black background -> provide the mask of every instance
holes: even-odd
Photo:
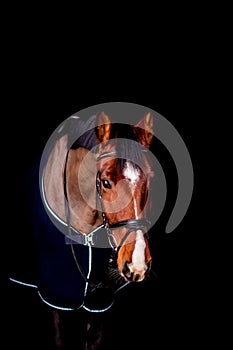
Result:
[[[127,57],[122,49],[112,50],[100,47],[89,50],[80,42],[70,47],[56,42],[56,47],[49,42],[44,42],[36,39],[23,41],[16,37],[11,46],[11,54],[5,54],[5,62],[2,70],[4,79],[2,97],[4,107],[2,117],[2,134],[5,138],[2,148],[2,190],[6,191],[2,197],[4,226],[2,235],[1,264],[2,321],[2,339],[6,341],[6,349],[10,349],[15,345],[30,349],[50,346],[50,327],[48,311],[33,289],[8,284],[8,271],[18,262],[13,255],[14,249],[20,249],[17,238],[23,235],[27,225],[22,218],[21,212],[24,201],[22,186],[26,172],[43,149],[50,135],[59,124],[75,112],[95,104],[118,101],[136,103],[149,107],[162,115],[172,123],[183,139],[189,151],[194,166],[194,191],[190,206],[183,220],[173,233],[167,235],[163,232],[166,214],[157,226],[152,240],[153,244],[154,264],[157,278],[153,285],[144,289],[140,285],[134,296],[130,299],[123,292],[112,311],[108,315],[109,339],[112,343],[112,348],[125,349],[129,346],[136,348],[163,348],[167,346],[189,348],[209,340],[206,327],[211,313],[209,304],[208,285],[209,280],[206,243],[209,233],[204,229],[205,201],[201,196],[204,188],[202,175],[203,135],[205,127],[209,122],[206,104],[206,95],[207,73],[199,69],[206,63],[204,58],[199,56],[201,47],[193,45],[195,41],[183,48],[184,42],[170,49],[168,53],[156,60],[151,51],[143,47],[132,51]]]

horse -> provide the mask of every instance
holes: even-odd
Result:
[[[69,136],[64,127],[58,129],[57,133],[58,137],[40,161],[39,168],[39,186],[35,185],[37,194],[32,205],[32,223],[37,249],[38,280],[35,286],[42,300],[53,309],[55,349],[69,349],[62,338],[61,325],[68,312],[82,321],[80,347],[87,349],[101,349],[102,339],[102,324],[99,315],[110,309],[114,302],[114,296],[129,285],[144,282],[152,270],[152,257],[150,252],[148,231],[150,227],[149,214],[151,208],[150,185],[154,175],[148,151],[152,142],[154,122],[152,114],[148,112],[134,125],[114,123],[103,110],[94,118],[95,122],[78,138],[69,140]],[[77,122],[74,117],[71,122]]]

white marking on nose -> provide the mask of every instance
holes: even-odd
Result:
[[[140,173],[138,169],[134,168],[132,164],[130,162],[126,162],[126,163],[125,167],[123,171],[123,175],[129,180],[130,180],[130,185],[132,193],[132,197],[135,187],[136,183],[138,180],[140,176]],[[138,215],[137,210],[136,201],[134,198],[133,203],[134,201],[134,206],[135,218],[138,219]]]
[[[128,266],[131,272],[134,272],[136,269],[138,272],[146,270],[145,257],[145,252],[146,244],[144,239],[144,235],[142,231],[141,230],[137,230],[136,233],[136,240],[134,250],[132,256],[132,261]]]
[[[137,230],[136,233],[136,238],[134,250],[132,256],[132,261],[128,266],[131,272],[138,272],[146,271],[145,256],[145,252],[146,244],[144,239],[144,235],[142,231],[143,230]],[[125,167],[123,171],[123,175],[129,180],[130,180],[130,185],[132,193],[132,197],[135,187],[135,186],[140,177],[140,172],[138,169],[134,168],[132,164],[130,162],[126,162],[126,163]],[[138,215],[136,203],[136,201],[134,198],[133,203],[134,201],[134,206],[135,218],[138,219]]]

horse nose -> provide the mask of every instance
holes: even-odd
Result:
[[[124,278],[128,281],[133,282],[138,282],[143,280],[145,275],[145,273],[148,269],[148,265],[145,270],[139,271],[133,271],[132,267],[130,268],[128,263],[127,260],[124,264],[122,271],[122,274]]]

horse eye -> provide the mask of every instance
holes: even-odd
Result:
[[[104,187],[108,189],[111,189],[112,188],[110,182],[108,180],[104,179],[102,181]]]

